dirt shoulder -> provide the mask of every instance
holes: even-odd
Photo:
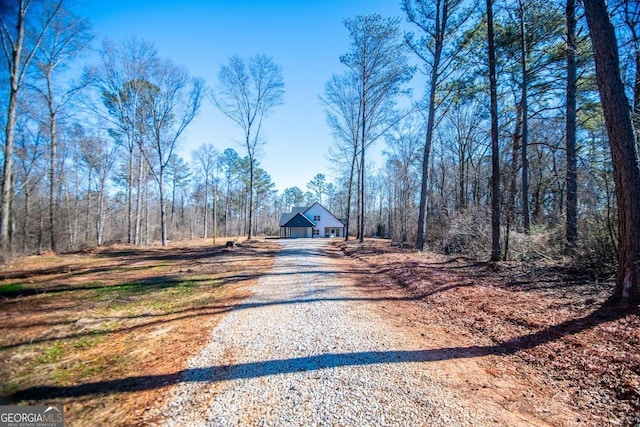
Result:
[[[486,263],[400,249],[390,245],[388,241],[371,240],[362,245],[350,242],[336,244],[334,255],[349,267],[358,289],[364,294],[394,301],[376,305],[390,322],[403,327],[425,346],[434,350],[434,357],[453,387],[504,408],[546,420],[553,425],[635,425],[640,422],[640,317],[637,309],[624,310],[609,308],[603,305],[610,291],[610,283],[597,283],[557,265],[539,263],[534,265],[510,264],[491,265]]]
[[[147,409],[165,398],[167,390],[179,379],[186,360],[207,342],[210,329],[229,311],[247,297],[258,277],[270,268],[279,246],[269,242],[242,243],[229,250],[202,240],[173,244],[167,248],[141,248],[121,246],[64,256],[52,255],[25,258],[0,268],[0,403],[5,404],[64,404],[67,425],[135,425],[141,422]]]

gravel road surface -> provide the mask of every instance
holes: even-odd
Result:
[[[188,364],[185,376],[162,411],[165,425],[173,426],[196,425],[235,426],[239,425],[278,426],[305,425],[400,426],[419,425],[442,426],[529,425],[514,414],[485,409],[473,401],[473,396],[460,396],[456,390],[448,389],[438,370],[429,365],[429,352],[407,337],[403,331],[390,325],[371,307],[372,303],[352,289],[335,261],[326,254],[326,239],[284,240],[273,269],[259,280],[253,296],[223,318],[211,332],[210,341]]]

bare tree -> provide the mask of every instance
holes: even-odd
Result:
[[[96,209],[93,224],[95,233],[96,245],[101,246],[104,242],[104,238],[106,218],[107,192],[108,181],[111,171],[116,159],[118,147],[116,144],[109,144],[104,137],[83,134],[80,138],[79,145],[79,151],[86,166],[89,171],[89,188],[95,183],[96,203]],[[91,190],[87,193],[91,194]]]
[[[62,0],[54,2],[45,1],[41,3],[31,0],[20,0],[13,3],[1,3],[0,8],[0,40],[9,77],[9,94],[5,132],[4,159],[2,181],[0,209],[0,247],[5,250],[9,249],[10,233],[11,201],[13,197],[13,158],[16,118],[19,94],[24,82],[25,76],[31,62],[39,47],[45,32],[62,6]],[[26,28],[29,23],[44,22],[37,29],[31,41],[26,45]]]
[[[175,222],[176,206],[177,208],[176,198],[179,189],[182,189],[187,187],[191,180],[191,171],[188,165],[183,158],[174,153],[171,157],[168,166],[167,173],[171,183],[171,211],[169,221],[170,229],[174,230],[176,228]],[[181,201],[180,208],[181,212],[180,219],[180,225],[184,226],[184,197],[181,197]]]
[[[204,213],[202,238],[207,238],[208,222],[209,191],[214,179],[213,175],[218,165],[220,155],[215,147],[211,144],[204,144],[192,152],[192,157],[199,168],[198,171],[204,180],[204,198],[203,209]]]
[[[619,246],[618,269],[613,299],[622,303],[637,304],[640,300],[640,169],[635,145],[636,141],[629,103],[625,93],[620,71],[616,35],[604,0],[583,0],[595,58],[597,82],[602,104],[613,163],[619,224]]]
[[[170,159],[183,132],[195,117],[199,109],[203,87],[203,80],[190,78],[186,70],[167,60],[159,60],[154,62],[151,77],[151,83],[153,88],[144,92],[143,105],[148,117],[148,144],[143,144],[142,149],[143,154],[158,185],[160,204],[160,222],[162,247],[167,245],[166,209],[165,196],[165,175]]]
[[[429,82],[425,96],[427,114],[422,163],[422,174],[418,220],[418,229],[416,247],[420,250],[424,250],[425,238],[425,227],[429,173],[429,161],[436,122],[436,110],[440,107],[437,98],[443,97],[440,93],[442,85],[456,67],[458,56],[462,46],[456,38],[456,32],[460,31],[471,14],[472,8],[465,8],[463,0],[437,0],[433,1],[417,0],[403,0],[402,7],[407,15],[408,20],[416,25],[423,34],[418,40],[414,40],[413,35],[409,34],[406,39],[411,49],[425,64],[425,72],[429,77]]]
[[[366,172],[365,153],[367,146],[375,141],[379,135],[374,136],[372,130],[386,122],[379,119],[381,110],[389,109],[391,99],[402,92],[402,86],[412,78],[414,69],[408,65],[408,59],[405,46],[401,39],[399,24],[399,18],[382,18],[378,13],[345,20],[345,25],[351,37],[351,51],[340,59],[357,81],[359,89],[360,139],[360,210],[359,233],[360,242],[364,242]]]
[[[15,175],[16,181],[16,191],[22,192],[24,200],[23,209],[20,226],[22,237],[22,243],[21,248],[24,253],[29,246],[29,225],[32,220],[32,196],[35,192],[38,185],[45,178],[44,169],[41,165],[44,161],[46,154],[45,139],[40,131],[39,127],[28,126],[25,119],[18,121],[16,129],[15,153],[17,170]]]
[[[118,44],[108,40],[104,41],[100,53],[101,63],[88,71],[104,107],[106,111],[95,109],[101,105],[91,98],[87,102],[87,109],[107,119],[110,124],[112,135],[126,147],[128,155],[127,160],[126,189],[127,201],[127,243],[140,244],[141,207],[145,172],[140,148],[146,132],[146,113],[143,108],[142,100],[145,92],[150,89],[149,79],[152,65],[157,59],[157,51],[151,43],[134,39],[130,39]],[[138,189],[134,218],[134,187]]]
[[[414,213],[416,209],[415,196],[419,191],[419,173],[421,161],[422,136],[424,132],[423,123],[417,119],[415,115],[410,115],[393,127],[391,132],[385,137],[389,150],[385,152],[387,159],[387,168],[391,177],[389,184],[392,188],[390,197],[396,207],[389,214],[389,233],[392,240],[401,244],[408,244],[411,240],[415,241],[415,227],[410,227],[411,218],[415,222]]]
[[[337,164],[345,163],[348,165],[347,198],[345,205],[345,240],[349,241],[349,235],[354,178],[356,167],[358,163],[359,139],[361,124],[361,107],[357,82],[351,74],[341,76],[333,75],[331,80],[325,85],[325,96],[320,98],[324,104],[327,123],[332,131],[333,138],[333,146],[329,154]]]
[[[273,109],[283,103],[284,89],[284,83],[281,69],[270,57],[263,55],[255,55],[246,61],[235,55],[229,57],[229,63],[222,66],[218,75],[218,87],[216,92],[212,97],[213,101],[220,111],[242,129],[244,142],[249,160],[249,183],[248,218],[247,237],[249,241],[252,237],[254,204],[254,176],[257,165],[260,145],[264,144],[262,128],[263,121]]]
[[[44,33],[40,48],[35,57],[35,65],[38,72],[38,79],[32,87],[45,105],[45,113],[41,120],[48,132],[49,140],[49,219],[50,247],[52,251],[57,251],[56,226],[56,190],[59,184],[57,177],[58,145],[58,126],[64,121],[63,110],[73,99],[79,90],[86,86],[86,80],[79,80],[80,84],[74,84],[66,88],[60,82],[68,68],[69,62],[83,52],[88,46],[92,39],[89,22],[84,19],[73,14],[62,6]]]
[[[456,96],[456,100],[452,102],[447,115],[443,118],[441,126],[443,128],[442,132],[444,136],[442,142],[446,144],[456,160],[457,166],[457,188],[456,207],[459,212],[469,207],[469,199],[472,164],[474,157],[478,156],[479,151],[486,147],[479,142],[484,140],[485,132],[481,127],[481,123],[484,118],[481,104],[471,98],[462,96]]]

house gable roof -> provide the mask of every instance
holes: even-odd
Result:
[[[322,220],[325,226],[339,227],[343,227],[345,225],[328,210],[318,202],[316,202],[304,211],[305,215],[309,215],[309,216],[313,215],[317,213],[321,213],[323,215],[328,215],[329,219]]]
[[[308,207],[293,207],[291,212],[282,214],[279,223],[280,227],[288,227],[292,228],[299,227],[317,227],[316,221],[310,220],[314,216],[319,215],[323,218],[319,226],[328,227],[343,227],[346,225],[317,201]]]
[[[295,216],[295,214],[293,213],[282,213],[279,223],[280,227],[284,227],[287,222]]]
[[[304,227],[315,227],[315,224],[310,220],[302,213],[297,213],[285,223],[280,226],[285,227],[293,228]]]

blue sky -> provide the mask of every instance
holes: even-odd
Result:
[[[285,81],[285,104],[279,107],[266,119],[265,134],[267,141],[260,165],[270,174],[279,191],[295,185],[306,191],[306,184],[318,173],[331,174],[326,153],[331,142],[330,132],[325,123],[323,108],[318,99],[332,73],[340,73],[344,70],[338,58],[349,50],[350,41],[343,23],[344,18],[377,12],[386,17],[403,15],[398,0],[290,0],[270,1],[248,0],[183,0],[179,1],[145,0],[78,0],[76,11],[92,21],[98,44],[104,37],[118,41],[134,36],[153,42],[161,56],[186,67],[192,75],[203,78],[210,87],[215,87],[219,68],[233,53],[245,58],[256,54],[267,54],[282,67]],[[231,146],[244,156],[245,150],[235,142],[241,140],[242,133],[206,99],[203,103],[200,114],[187,130],[179,153],[188,160],[190,151],[205,143],[213,143],[220,151]]]

